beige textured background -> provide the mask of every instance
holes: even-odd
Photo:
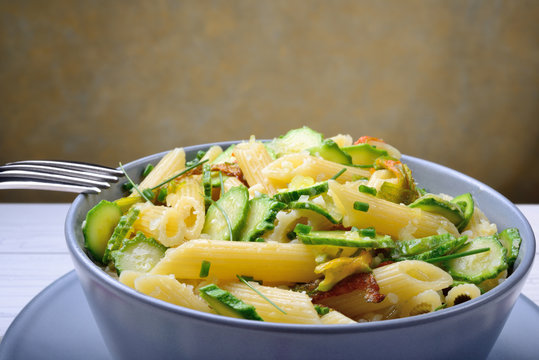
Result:
[[[539,202],[539,174],[537,162],[539,138],[539,1],[457,1],[143,1],[80,1],[0,0],[0,162],[37,158],[74,159],[113,165],[176,146],[243,138],[255,133],[260,138],[276,137],[291,128],[307,125],[329,136],[340,133],[381,137],[405,153],[439,162],[481,180],[516,202]],[[68,201],[72,195],[23,191],[0,191],[0,201]]]

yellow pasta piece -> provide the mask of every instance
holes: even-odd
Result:
[[[341,182],[352,181],[362,177],[370,177],[370,172],[365,169],[347,166],[310,155],[306,152],[302,152],[286,155],[281,157],[267,165],[262,171],[265,176],[271,180],[286,184],[290,182],[294,177],[299,175],[312,177],[317,182],[327,180],[346,167],[346,172],[339,176],[338,181]]]
[[[125,270],[120,273],[119,277],[119,281],[124,284],[134,289],[135,287],[134,283],[137,278],[145,274],[140,272],[131,270]]]
[[[202,187],[200,179],[200,176],[193,176],[185,179],[178,185],[175,193],[171,193],[167,195],[166,202],[167,205],[176,209],[179,214],[179,226],[183,228],[184,238],[188,240],[199,238],[205,221],[205,211],[204,198],[202,194]]]
[[[228,192],[232,187],[240,186],[244,186],[244,185],[238,178],[234,177],[227,177],[224,181],[224,192]]]
[[[207,160],[210,162],[211,162],[217,158],[223,151],[221,147],[217,145],[213,145],[215,146],[211,146],[208,150],[200,160],[201,161]]]
[[[400,314],[401,317],[405,317],[423,314],[431,312],[440,307],[442,304],[440,296],[437,291],[430,289],[418,294],[411,298],[403,304]]]
[[[261,280],[265,282],[307,282],[313,280],[318,276],[313,272],[316,265],[314,252],[305,244],[285,244],[273,242],[262,243],[258,242],[237,242],[217,240],[191,240],[174,249],[169,249],[166,253],[164,258],[150,271],[154,274],[174,274],[176,278],[195,279],[199,278],[202,261],[210,261],[210,275],[223,280],[235,280],[237,275],[250,276],[257,280]]]
[[[406,300],[424,291],[431,289],[436,291],[444,289],[453,283],[453,279],[448,273],[436,266],[422,261],[414,260],[405,260],[376,268],[372,271],[374,276],[380,289],[380,293],[385,294],[393,293],[398,296],[400,302]]]
[[[297,209],[289,211],[279,211],[276,217],[276,224],[273,230],[264,234],[262,237],[268,241],[285,242],[289,242],[290,240],[287,236],[287,234],[294,230],[295,226],[299,223],[311,226],[316,230],[320,230],[331,227],[332,225],[325,217],[312,211]]]
[[[461,284],[456,286],[449,290],[445,299],[446,305],[449,307],[453,306],[480,296],[481,292],[478,286],[474,284]]]
[[[178,210],[174,208],[163,206],[156,206],[148,202],[143,204],[137,205],[140,209],[140,214],[133,226],[135,232],[141,231],[147,236],[155,239],[165,246],[170,247],[178,245],[184,241],[184,228],[180,226],[180,214]]]
[[[194,293],[192,285],[188,285],[178,282],[173,276],[161,275],[143,275],[135,279],[134,285],[136,290],[153,297],[173,304],[204,312],[213,312],[204,300]]]
[[[330,312],[322,316],[320,320],[321,320],[322,324],[330,325],[335,324],[349,324],[356,323],[356,321],[355,321],[341,313],[337,311],[333,310],[330,311]]]
[[[350,146],[353,144],[353,140],[351,136],[347,134],[339,134],[330,138],[332,140],[340,147]]]
[[[403,238],[402,231],[407,231],[407,233],[416,237],[423,237],[443,233],[450,233],[459,237],[459,232],[451,222],[442,216],[435,214],[429,213],[420,209],[413,209],[403,205],[390,202],[345,186],[341,185],[335,181],[329,181],[329,193],[332,197],[338,210],[343,214],[343,226],[355,226],[359,228],[374,227],[378,233],[387,234],[398,239]],[[368,211],[359,211],[354,209],[354,203],[357,201],[369,204]]]
[[[154,187],[178,173],[185,168],[185,153],[183,148],[175,148],[165,155],[148,175],[139,185],[140,190]],[[133,195],[136,194],[134,191]]]
[[[251,142],[238,144],[234,149],[234,155],[241,169],[246,180],[250,187],[257,186],[257,190],[269,195],[274,195],[277,190],[273,184],[269,182],[265,175],[262,173],[262,169],[272,162],[272,159],[263,144],[255,141],[249,141]]]
[[[309,296],[303,293],[273,287],[263,286],[255,282],[248,282],[252,287],[256,289],[265,296],[286,313],[284,314],[253,290],[243,283],[235,282],[230,282],[222,287],[246,303],[253,305],[256,309],[257,313],[266,321],[271,322],[304,324],[320,324],[321,322]]]

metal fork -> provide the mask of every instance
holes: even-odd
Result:
[[[23,189],[46,190],[80,193],[99,193],[103,189],[109,188],[111,183],[117,182],[120,177],[124,175],[122,171],[113,168],[92,164],[80,162],[45,160],[26,160],[24,161],[12,162],[0,167],[0,190],[5,189]]]

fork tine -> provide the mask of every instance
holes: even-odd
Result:
[[[8,170],[0,172],[0,179],[22,180],[22,181],[30,179],[31,180],[45,180],[50,182],[54,182],[68,184],[86,186],[92,186],[100,188],[109,188],[110,184],[106,182],[82,178],[71,176],[54,174],[50,173],[32,171],[22,170]]]
[[[5,171],[12,170],[20,170],[53,174],[77,177],[78,178],[83,178],[93,180],[112,182],[116,182],[119,180],[118,176],[107,174],[109,173],[101,173],[91,172],[85,171],[73,170],[66,168],[47,165],[15,164],[7,164],[9,165],[0,166],[0,173]]]
[[[119,176],[123,176],[123,171],[112,168],[88,163],[71,161],[42,160],[21,160],[23,161],[11,162],[5,165],[38,165],[58,167],[76,170],[93,172],[98,173],[102,173],[114,175]]]

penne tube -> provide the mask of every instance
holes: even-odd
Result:
[[[188,285],[178,282],[173,276],[159,275],[143,275],[135,279],[134,284],[136,290],[153,297],[173,304],[204,312],[213,312],[204,300],[194,293],[194,288],[192,285]]]
[[[241,169],[246,180],[250,187],[257,186],[258,190],[270,196],[275,194],[277,190],[273,184],[269,182],[265,175],[262,173],[262,169],[272,162],[272,159],[265,147],[262,143],[254,141],[249,141],[251,142],[238,144],[234,149],[234,155]]]
[[[199,238],[204,225],[205,217],[205,209],[204,198],[202,194],[202,186],[200,180],[200,176],[192,176],[185,179],[178,184],[176,192],[167,195],[166,202],[167,206],[174,208],[179,212],[179,226],[184,229],[184,238],[188,240]]]
[[[279,283],[300,282],[308,282],[318,277],[313,271],[316,265],[315,255],[308,245],[300,244],[285,244],[273,242],[262,243],[258,242],[237,242],[218,240],[191,240],[176,248],[167,250],[164,258],[150,271],[154,274],[175,274],[176,278],[199,279],[202,260],[210,262],[209,276],[215,277],[224,280],[235,280],[237,275],[249,276],[256,280]]]
[[[174,208],[163,206],[156,206],[150,203],[145,203],[137,206],[140,208],[140,213],[138,218],[133,224],[134,232],[142,231],[147,237],[152,237],[165,246],[169,247],[176,246],[184,241],[184,228],[180,226],[181,217],[179,211]]]
[[[223,151],[221,147],[217,145],[213,145],[215,146],[211,146],[208,150],[200,160],[201,161],[208,160],[210,163],[214,161]]]
[[[317,182],[328,180],[344,168],[347,170],[339,176],[338,181],[343,182],[356,180],[359,178],[370,177],[370,172],[365,169],[347,166],[310,155],[306,152],[302,152],[286,155],[281,157],[267,165],[261,172],[272,181],[280,182],[286,185],[295,177],[299,175],[311,177]]]
[[[145,274],[145,273],[140,272],[131,270],[125,270],[120,273],[119,277],[119,281],[127,286],[132,288],[135,289],[135,287],[134,283],[136,279],[137,278]]]
[[[411,298],[403,304],[400,313],[400,317],[406,317],[428,313],[435,311],[435,309],[439,308],[442,304],[440,296],[437,291],[430,289],[418,294]]]
[[[352,324],[357,322],[355,321],[341,313],[339,311],[331,310],[330,312],[324,315],[320,318],[321,322],[326,325],[341,324]]]
[[[142,190],[154,187],[178,173],[185,168],[185,153],[183,148],[175,148],[165,155],[154,168],[138,186]],[[132,195],[138,194],[134,192]]]
[[[249,282],[250,285],[269,299],[286,313],[282,312],[253,290],[243,283],[236,282],[232,282],[223,286],[223,289],[228,291],[246,303],[254,306],[258,314],[267,322],[307,324],[321,324],[320,319],[308,295],[299,292],[261,285],[256,282]]]
[[[420,209],[413,209],[401,204],[393,203],[342,185],[334,181],[329,181],[329,193],[332,197],[338,210],[343,214],[343,226],[355,226],[359,228],[374,227],[378,233],[390,235],[395,238],[400,239],[410,236],[418,238],[443,233],[450,233],[456,236],[460,236],[457,228],[448,220],[440,215],[429,213]],[[356,201],[368,204],[369,206],[367,211],[360,211],[353,208]]]
[[[450,307],[475,298],[481,295],[481,291],[477,285],[473,284],[460,284],[450,289],[445,299],[446,305]]]
[[[426,262],[415,260],[406,260],[375,268],[373,274],[380,289],[380,293],[388,295],[390,293],[397,295],[400,301],[406,300],[424,291],[429,290],[437,291],[449,287],[453,282],[451,275],[434,265]]]
[[[355,319],[366,313],[382,310],[397,305],[399,298],[393,294],[386,294],[386,298],[380,303],[373,303],[365,301],[365,292],[362,290],[355,290],[341,295],[329,297],[322,300],[319,302],[322,304],[338,311],[348,317]]]

